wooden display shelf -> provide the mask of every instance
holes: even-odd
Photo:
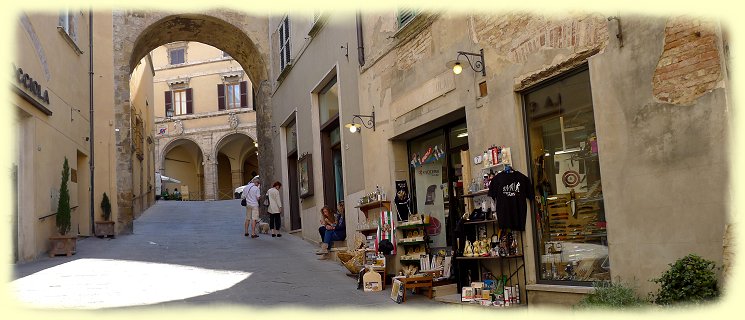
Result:
[[[378,209],[385,209],[390,210],[390,201],[385,200],[383,201],[375,201],[356,206],[354,207],[360,209],[364,213],[366,217],[368,216],[368,212],[369,210]]]
[[[468,194],[465,194],[460,197],[468,198],[471,197],[482,196],[487,195],[489,190],[487,189],[482,189],[484,190],[479,190],[479,191]]]
[[[398,245],[418,245],[426,243],[430,243],[433,241],[429,240],[418,240],[418,241],[400,242],[398,242]]]
[[[455,259],[460,260],[484,260],[493,259],[508,258],[523,257],[522,253],[517,255],[505,256],[489,256],[485,257],[477,256],[473,257],[461,256],[455,257]]]
[[[465,222],[462,224],[483,224],[488,223],[497,222],[497,220],[491,219],[489,220],[471,221]]]
[[[412,229],[426,227],[430,225],[429,223],[418,223],[420,224],[415,224],[399,225],[395,227],[400,230],[408,229]]]
[[[357,231],[362,233],[373,232],[377,231],[377,227],[373,228],[369,228],[361,229],[357,229]]]

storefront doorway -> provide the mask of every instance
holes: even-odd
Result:
[[[426,229],[432,242],[430,248],[436,250],[450,248],[454,242],[452,229],[465,208],[461,196],[463,192],[463,178],[461,152],[468,149],[467,129],[465,121],[461,120],[412,139],[408,143],[408,148],[411,188],[414,196],[413,207],[414,213],[430,215],[430,226]]]

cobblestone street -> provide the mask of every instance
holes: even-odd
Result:
[[[346,269],[336,261],[319,261],[313,252],[316,248],[306,241],[286,233],[279,239],[263,234],[255,240],[243,235],[243,209],[236,200],[207,202],[160,201],[135,221],[134,234],[118,236],[114,239],[87,238],[78,241],[77,254],[70,257],[41,258],[35,262],[16,265],[13,285],[21,301],[35,306],[92,309],[125,307],[149,305],[159,307],[207,305],[216,304],[288,307],[342,307],[393,308],[447,306],[420,295],[411,295],[405,304],[398,305],[389,299],[390,285],[383,292],[367,293],[356,289],[355,280],[346,275]]]

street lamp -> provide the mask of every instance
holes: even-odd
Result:
[[[476,72],[481,72],[482,76],[486,76],[485,67],[485,63],[483,49],[480,49],[480,53],[473,53],[461,51],[457,51],[458,55],[456,59],[447,63],[447,67],[452,69],[454,74],[459,74],[463,71],[463,67],[459,59],[461,56],[465,57],[470,67]],[[469,57],[470,56],[474,57],[473,63]]]
[[[360,131],[363,124],[367,128],[375,131],[375,118],[374,105],[371,115],[353,115],[352,122],[344,125],[346,129],[347,127],[351,133],[355,133]],[[367,123],[361,118],[368,118]],[[358,119],[359,123],[355,123],[355,119]]]

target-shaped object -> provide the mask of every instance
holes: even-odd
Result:
[[[434,217],[430,217],[430,225],[425,228],[426,231],[429,236],[436,236],[440,234],[442,226],[441,225],[440,221]]]
[[[562,177],[562,181],[565,186],[569,188],[576,187],[580,182],[580,176],[578,172],[571,170],[569,170],[564,173]]]

